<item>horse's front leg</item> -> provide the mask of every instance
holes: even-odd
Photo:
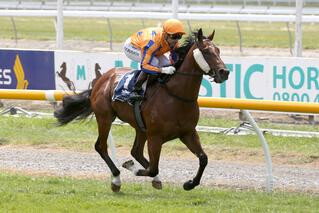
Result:
[[[207,156],[203,150],[200,143],[199,137],[196,130],[192,131],[193,132],[188,133],[179,139],[188,147],[188,148],[191,152],[195,154],[199,159],[199,168],[196,175],[193,179],[188,181],[184,183],[183,188],[186,190],[190,190],[194,188],[201,183],[200,182],[203,173],[208,162],[208,160]]]

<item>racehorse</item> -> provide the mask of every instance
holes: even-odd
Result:
[[[202,79],[204,74],[209,76],[215,83],[221,83],[228,79],[229,72],[226,67],[220,56],[220,50],[212,41],[215,33],[215,29],[207,38],[203,36],[202,30],[200,29],[189,37],[182,46],[175,50],[180,60],[175,64],[176,72],[165,82],[157,82],[148,85],[145,95],[145,99],[141,105],[142,116],[146,127],[145,132],[140,129],[134,117],[132,106],[125,102],[117,101],[112,101],[113,93],[117,83],[116,78],[117,72],[123,72],[123,68],[113,68],[101,76],[92,89],[73,95],[64,97],[62,107],[55,111],[55,115],[60,125],[64,125],[75,119],[84,119],[94,112],[98,126],[98,137],[95,144],[95,148],[112,172],[111,188],[115,192],[119,191],[121,185],[120,172],[109,156],[107,148],[107,139],[113,121],[117,117],[121,120],[130,124],[135,130],[136,134],[133,146],[131,150],[131,154],[145,169],[132,169],[132,162],[126,162],[122,166],[133,171],[135,175],[155,177],[160,172],[158,168],[162,145],[168,141],[178,138],[187,146],[189,150],[197,156],[199,160],[199,167],[196,176],[191,180],[185,182],[183,186],[184,190],[190,190],[199,185],[203,173],[208,161],[207,156],[201,146],[199,137],[195,128],[198,122],[199,116],[199,107],[197,101]],[[148,147],[149,161],[144,157],[143,152],[146,140]]]

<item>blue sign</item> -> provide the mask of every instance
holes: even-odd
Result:
[[[0,50],[0,89],[27,89],[50,90],[55,90],[54,60],[54,51],[46,51],[12,50]]]

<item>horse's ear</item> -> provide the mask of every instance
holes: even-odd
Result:
[[[197,33],[196,35],[197,41],[197,43],[196,41],[198,48],[199,46],[199,49],[203,48],[204,44],[203,43],[203,33],[201,28],[200,28]]]
[[[214,37],[215,33],[215,28],[213,32],[212,33],[212,34],[209,35],[208,38],[209,39],[212,41]]]
[[[199,42],[202,42],[203,40],[203,35],[202,28],[200,28],[197,33],[197,37]]]

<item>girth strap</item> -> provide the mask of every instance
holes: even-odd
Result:
[[[135,101],[134,104],[134,113],[135,119],[139,128],[144,132],[146,132],[146,128],[142,117],[141,115],[140,106],[142,101]]]

